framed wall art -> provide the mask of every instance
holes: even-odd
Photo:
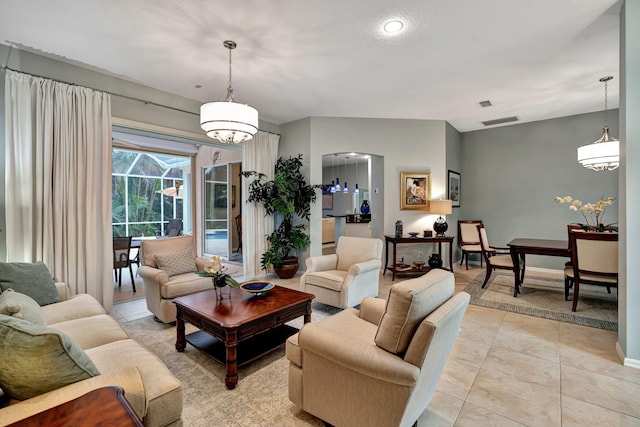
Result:
[[[460,173],[448,169],[448,183],[447,198],[452,201],[452,207],[460,207],[460,199],[461,177]]]
[[[401,172],[400,181],[400,196],[401,194],[400,207],[401,210],[429,210],[429,202],[431,194],[431,172]]]

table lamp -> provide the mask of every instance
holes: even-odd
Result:
[[[441,237],[445,236],[445,232],[448,230],[448,225],[446,221],[442,216],[443,215],[452,214],[452,200],[430,200],[430,206],[429,211],[433,214],[440,214],[439,218],[434,222],[433,228],[436,233],[436,236]]]

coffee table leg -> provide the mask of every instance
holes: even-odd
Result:
[[[225,383],[227,388],[231,390],[235,388],[238,382],[237,365],[237,335],[235,331],[227,331],[227,336],[225,344],[226,348],[226,362],[225,360],[226,372]]]
[[[181,316],[180,310],[178,307],[176,322],[177,339],[175,345],[175,347],[178,352],[183,352],[186,347],[185,327],[185,323]]]

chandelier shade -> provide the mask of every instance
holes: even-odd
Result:
[[[604,105],[605,109],[605,122],[602,136],[591,144],[578,147],[577,152],[577,156],[578,162],[588,169],[600,171],[616,170],[619,166],[619,141],[609,135],[608,118],[608,89],[607,82],[614,78],[611,76],[607,76],[600,79],[605,85],[605,101]]]
[[[609,137],[608,127],[603,128],[603,136],[598,140],[591,144],[579,147],[577,151],[578,160],[584,167],[598,171],[613,170],[617,169],[619,165],[619,141]]]
[[[228,40],[223,43],[225,48],[229,49],[229,78],[226,98],[222,101],[207,102],[200,107],[200,124],[202,129],[206,132],[207,136],[227,144],[238,144],[252,139],[258,130],[258,111],[254,108],[248,105],[235,102],[233,94],[232,79],[232,70],[231,51],[237,47],[235,42]]]
[[[203,104],[200,109],[201,126],[208,136],[221,142],[226,143],[240,143],[252,139],[258,129],[258,111],[253,107],[231,101],[214,101]]]

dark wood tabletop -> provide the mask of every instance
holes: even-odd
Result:
[[[250,293],[237,288],[226,287],[222,289],[222,298],[218,298],[214,289],[176,298],[173,301],[177,307],[176,330],[177,335],[176,348],[179,352],[184,351],[187,342],[208,354],[226,367],[225,383],[228,389],[234,389],[238,381],[237,368],[283,346],[287,338],[298,331],[285,323],[304,315],[304,323],[311,322],[311,302],[315,295],[276,285],[273,289],[259,296]],[[189,322],[201,330],[185,336],[185,322]]]
[[[112,386],[100,388],[87,393],[75,399],[53,407],[42,412],[10,425],[10,427],[38,427],[42,426],[53,427],[92,426],[127,427],[140,427],[144,425],[124,397],[124,393],[121,387]]]
[[[520,293],[520,287],[522,284],[521,268],[524,269],[525,258],[526,254],[565,257],[571,257],[571,252],[569,248],[569,244],[567,240],[555,240],[531,238],[515,238],[508,243],[515,269],[514,297]],[[523,263],[522,267],[520,264],[521,259]]]

